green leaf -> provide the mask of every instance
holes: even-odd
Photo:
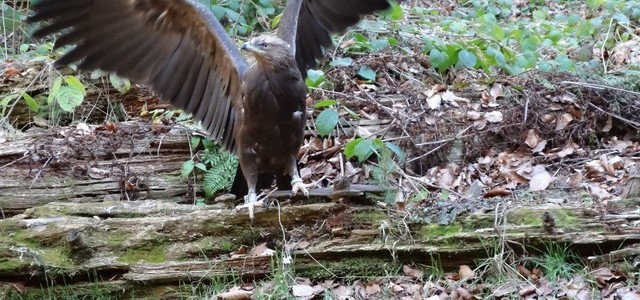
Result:
[[[344,153],[347,159],[350,159],[356,155],[356,146],[364,139],[362,138],[356,138],[350,141],[346,144],[344,149]]]
[[[365,65],[366,66],[361,66],[361,68],[357,71],[357,75],[358,75],[365,79],[370,81],[374,81],[376,78],[376,73],[369,67]]]
[[[117,89],[121,94],[125,94],[128,90],[129,91],[131,87],[131,83],[130,82],[127,78],[123,78],[118,76],[114,73],[110,73],[109,75],[109,79],[113,87]]]
[[[325,109],[320,113],[316,119],[316,128],[320,136],[327,136],[336,128],[338,121],[338,112],[334,109]]]
[[[271,27],[272,29],[278,27],[279,24],[282,17],[282,13],[276,15],[273,19],[271,23]]]
[[[25,101],[29,107],[33,112],[38,112],[40,107],[40,106],[31,96],[26,93],[24,93],[23,92],[22,97]]]
[[[57,103],[61,109],[67,112],[73,112],[75,108],[81,104],[84,98],[84,94],[76,88],[69,86],[61,86],[56,96]]]
[[[399,4],[394,2],[393,4],[392,2],[392,9],[388,16],[390,16],[392,20],[401,20],[403,17],[403,11],[400,5]]]
[[[202,163],[199,163],[195,164],[195,167],[203,171],[206,171],[207,170],[206,166]]]
[[[305,80],[306,85],[310,88],[318,88],[324,81],[324,75],[323,71],[319,70],[310,69],[308,70],[307,71],[307,77]]]
[[[322,108],[332,106],[337,104],[337,101],[332,99],[324,99],[314,104],[314,108],[319,109],[317,108]]]
[[[215,148],[216,148],[216,144],[212,141],[208,139],[204,138],[203,140],[202,138],[202,142],[205,149],[211,150]]]
[[[65,76],[64,80],[68,86],[82,93],[83,96],[86,95],[85,87],[82,83],[77,77],[70,75],[69,76]]]
[[[339,66],[351,66],[353,63],[353,59],[348,57],[342,57],[344,58],[339,58],[334,60],[329,64],[334,67]]]
[[[200,136],[193,135],[191,139],[191,147],[192,151],[195,151],[199,145],[202,139]]]
[[[436,68],[441,72],[445,70],[447,66],[448,56],[444,53],[436,48],[433,48],[430,53],[429,56],[429,60],[432,66]]]
[[[62,84],[62,80],[63,80],[62,76],[58,76],[54,81],[49,91],[49,94],[47,100],[47,104],[49,105],[53,104],[57,95]]]
[[[464,49],[458,53],[458,59],[460,63],[466,67],[470,68],[474,68],[477,64],[477,60],[476,55]]]
[[[181,176],[184,177],[188,177],[192,172],[194,168],[195,164],[196,163],[192,160],[188,160],[183,163],[181,169]]]
[[[386,39],[380,39],[374,40],[371,44],[371,50],[375,52],[379,50],[388,46],[389,44],[389,43],[388,39],[384,38]]]
[[[374,152],[375,148],[374,147],[373,141],[366,139],[362,139],[355,147],[355,154],[358,158],[359,162],[361,162],[365,160],[371,156]]]
[[[405,160],[406,156],[403,150],[398,146],[393,143],[389,142],[385,142],[385,146],[394,153],[400,162],[402,162]]]

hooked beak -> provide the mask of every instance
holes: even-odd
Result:
[[[251,46],[249,42],[246,42],[242,44],[241,49],[242,50],[248,50]]]

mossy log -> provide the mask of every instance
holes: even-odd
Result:
[[[211,206],[187,205],[155,200],[88,203],[54,202],[28,209],[24,213],[0,221],[0,282],[4,282],[5,294],[16,293],[15,286],[20,286],[27,291],[42,292],[41,286],[80,285],[110,286],[115,282],[119,282],[119,291],[155,297],[170,297],[166,292],[182,283],[204,281],[235,276],[245,279],[261,278],[271,273],[272,260],[281,261],[275,256],[262,256],[239,251],[244,247],[266,243],[267,247],[278,250],[286,248],[292,250],[294,258],[293,266],[298,276],[321,279],[345,276],[383,276],[405,263],[430,265],[436,260],[446,269],[456,268],[461,264],[474,264],[476,260],[494,255],[493,250],[502,240],[517,253],[536,251],[552,241],[568,246],[580,255],[590,256],[608,253],[629,244],[640,243],[640,228],[625,225],[640,219],[639,214],[605,215],[588,208],[551,206],[514,208],[503,214],[501,225],[494,225],[495,211],[462,215],[453,225],[443,226],[406,220],[403,213],[389,211],[381,207],[332,202],[286,205],[258,210],[254,224],[250,225],[247,213]]]

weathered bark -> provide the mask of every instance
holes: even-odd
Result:
[[[80,128],[67,128],[35,131],[24,134],[16,131],[14,141],[0,144],[0,207],[5,216],[15,215],[29,208],[55,201],[84,202],[95,202],[113,200],[153,199],[174,202],[184,201],[189,191],[187,179],[179,177],[181,164],[192,157],[189,150],[189,138],[186,130],[173,129],[167,132],[155,134],[152,130],[161,131],[136,122],[119,123],[115,129],[92,126],[88,131]]]
[[[249,225],[246,213],[209,206],[184,205],[160,201],[116,201],[118,202],[84,203],[54,202],[27,210],[24,214],[0,221],[0,281],[40,288],[38,284],[50,283],[83,284],[89,282],[108,285],[110,281],[120,282],[123,290],[135,291],[137,297],[145,293],[155,293],[159,288],[219,277],[238,276],[245,278],[260,278],[271,273],[271,256],[229,255],[242,247],[266,242],[270,248],[281,249],[286,239],[289,248],[294,250],[296,275],[314,278],[325,278],[333,276],[382,276],[396,265],[404,263],[431,264],[435,258],[446,268],[455,268],[461,264],[472,264],[478,259],[494,255],[492,246],[503,240],[517,253],[544,248],[545,243],[552,241],[570,246],[577,253],[584,256],[606,253],[626,245],[640,242],[640,229],[630,226],[620,226],[640,219],[637,214],[599,216],[599,211],[577,207],[519,207],[503,214],[504,225],[493,227],[494,212],[477,213],[461,216],[454,225],[442,226],[402,220],[403,215],[380,208],[333,203],[302,204],[268,209],[259,209],[253,226]],[[554,234],[547,234],[542,220],[545,213],[554,218]],[[292,241],[309,246],[293,247]]]

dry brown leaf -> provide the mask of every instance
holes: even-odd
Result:
[[[442,98],[440,94],[437,94],[427,98],[426,103],[427,101],[427,106],[432,110],[438,109],[441,105],[442,101]]]
[[[502,186],[498,186],[491,189],[491,190],[484,194],[483,198],[489,198],[499,196],[507,196],[511,195],[511,192],[510,192],[503,187]]]
[[[413,268],[408,265],[404,265],[403,267],[403,271],[405,275],[410,277],[414,279],[422,279],[423,274],[421,270]]]
[[[332,289],[331,292],[335,299],[346,299],[351,295],[351,291],[346,287],[342,285]]]
[[[502,112],[498,111],[491,111],[493,112],[489,112],[485,113],[484,117],[486,118],[489,123],[498,123],[503,121],[503,117]]]
[[[576,145],[574,143],[570,143],[566,145],[565,145],[562,150],[557,153],[557,156],[561,158],[563,158],[574,153],[576,149]]]
[[[612,128],[613,124],[612,117],[610,116],[608,116],[607,123],[606,121],[605,126],[602,127],[601,131],[606,133],[610,131]]]
[[[541,140],[531,151],[534,153],[538,153],[542,152],[545,148],[547,143],[547,140]]]
[[[587,185],[586,183],[587,191],[598,200],[601,200],[599,201],[610,199],[612,195],[604,189],[599,186],[596,184],[592,183],[588,183]]]
[[[370,284],[372,285],[368,285],[365,287],[365,291],[367,295],[367,296],[371,296],[381,292],[381,289],[379,285],[377,284]]]
[[[607,156],[604,154],[600,156],[600,164],[607,173],[612,176],[615,176],[615,170],[612,164],[610,163],[609,162]]]
[[[467,265],[460,265],[458,273],[461,281],[467,281],[471,279],[475,278],[475,272]]]
[[[525,144],[531,148],[535,148],[541,141],[542,140],[533,129],[530,129],[527,134],[527,136],[525,140]]]
[[[459,298],[456,299],[465,299],[465,300],[474,298],[473,297],[473,294],[465,288],[461,287],[459,287],[455,290],[458,294]]]
[[[568,124],[569,124],[573,121],[573,117],[571,114],[567,113],[563,113],[558,120],[557,124],[556,125],[556,130],[564,130]]]
[[[241,290],[234,290],[236,291],[231,291],[223,293],[217,295],[216,299],[221,300],[246,300],[251,299],[253,292]]]
[[[553,180],[552,176],[547,172],[546,171],[544,172],[538,173],[532,176],[530,180],[529,185],[531,191],[538,191],[545,190],[550,184]]]
[[[297,284],[292,286],[292,294],[298,299],[312,299],[315,295],[316,294],[316,290],[312,287],[308,285],[304,284]]]
[[[263,243],[256,246],[252,249],[249,251],[248,256],[255,256],[272,255],[276,252],[275,251],[267,247],[266,243]]]
[[[479,120],[482,116],[483,115],[479,112],[475,111],[468,111],[466,114],[467,119],[472,121]]]
[[[577,188],[581,186],[582,181],[583,177],[582,173],[578,172],[577,172],[573,174],[569,176],[569,177],[567,180],[568,186],[571,188]]]
[[[490,95],[495,99],[499,98],[500,97],[504,97],[503,85],[498,83],[495,83],[491,86],[490,91]]]
[[[531,275],[531,271],[530,271],[525,267],[522,265],[518,265],[517,268],[518,273],[524,277],[524,278],[528,279]]]

